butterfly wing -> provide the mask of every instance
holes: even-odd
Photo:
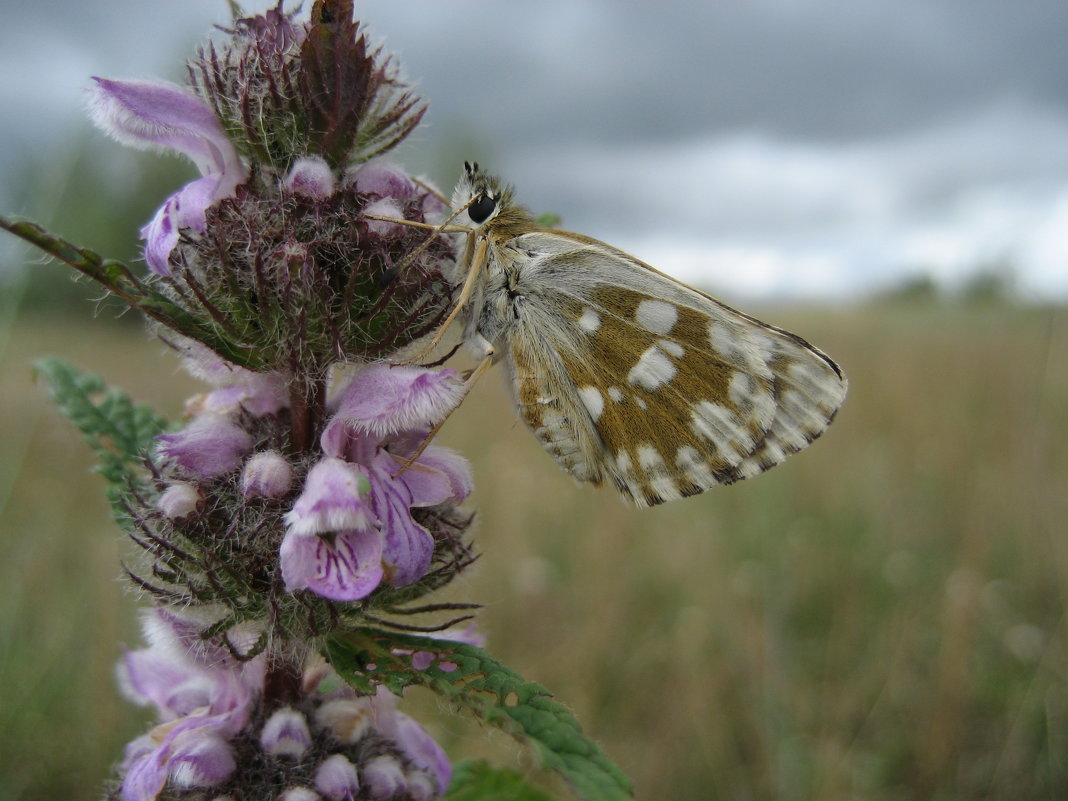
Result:
[[[799,337],[759,321],[665,275],[609,245],[572,233],[540,230],[515,237],[509,245],[523,264],[507,346],[516,398],[522,417],[549,453],[576,478],[598,484],[608,480],[639,506],[653,505],[760,474],[806,446],[826,429],[845,397],[847,382],[834,361]]]

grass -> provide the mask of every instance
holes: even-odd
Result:
[[[1068,450],[1068,311],[991,305],[887,305],[769,315],[826,348],[847,368],[852,386],[843,413],[824,439],[764,477],[652,510],[631,511],[609,492],[573,485],[516,420],[499,377],[487,379],[445,428],[443,442],[466,453],[474,465],[481,562],[451,595],[487,604],[482,616],[491,652],[565,701],[635,782],[639,799],[884,800],[1068,798],[1068,538]],[[143,725],[143,713],[116,699],[111,673],[121,639],[136,644],[135,599],[117,581],[121,545],[85,449],[29,377],[28,362],[54,352],[96,371],[172,416],[197,386],[135,328],[29,318],[10,328],[0,389],[0,496],[0,800],[94,799],[111,763]],[[517,749],[498,736],[448,717],[432,699],[416,698],[416,707],[455,757],[488,753],[525,765]]]

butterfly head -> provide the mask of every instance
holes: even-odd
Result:
[[[459,223],[479,228],[500,215],[503,210],[511,209],[513,193],[510,187],[505,186],[495,177],[481,172],[476,162],[465,162],[463,175],[458,182],[454,190],[452,201],[453,209],[466,208],[457,219]]]

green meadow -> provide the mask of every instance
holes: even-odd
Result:
[[[501,377],[492,371],[445,427],[440,442],[463,452],[473,463],[479,561],[449,592],[450,598],[484,603],[479,619],[492,653],[563,700],[636,783],[636,798],[658,801],[853,799],[877,800],[1068,799],[1068,447],[1068,310],[932,300],[870,303],[834,309],[762,310],[769,320],[796,330],[841,361],[852,384],[837,423],[809,449],[759,478],[651,510],[630,510],[609,491],[574,485],[516,419]],[[136,597],[120,581],[119,559],[131,552],[112,522],[87,449],[31,376],[32,359],[54,353],[92,370],[174,418],[198,385],[137,325],[86,314],[23,314],[3,327],[0,405],[0,801],[90,800],[147,716],[118,697],[112,674],[123,641],[137,648]],[[428,695],[406,701],[455,757],[487,756],[538,775],[522,748],[491,730],[463,722]]]

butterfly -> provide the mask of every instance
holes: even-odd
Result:
[[[482,360],[468,381],[469,385],[494,361],[505,363],[520,415],[548,453],[577,480],[598,485],[609,483],[640,508],[688,496],[763,473],[818,437],[832,421],[846,394],[847,380],[836,362],[801,337],[753,318],[607,244],[580,234],[539,226],[529,211],[515,202],[513,190],[468,162],[452,197],[453,214],[438,230],[452,232],[462,253],[448,278],[457,293],[451,313],[431,343],[433,348],[453,319],[462,321],[464,344]]]

